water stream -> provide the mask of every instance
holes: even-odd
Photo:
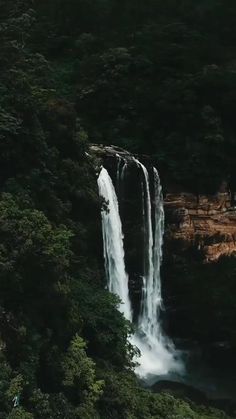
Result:
[[[153,196],[151,196],[150,180],[147,168],[137,159],[132,160],[141,172],[141,183],[142,195],[141,200],[143,219],[143,234],[144,238],[143,253],[143,282],[140,309],[135,334],[130,341],[139,348],[141,355],[138,361],[139,365],[136,370],[138,375],[143,378],[153,375],[164,375],[173,372],[181,372],[182,364],[172,342],[164,334],[161,327],[160,314],[162,307],[161,284],[160,266],[161,266],[164,229],[164,211],[162,189],[158,171],[153,167]],[[108,210],[102,210],[102,223],[105,267],[109,290],[119,296],[122,301],[120,309],[128,320],[133,321],[131,301],[129,295],[129,281],[125,266],[124,240],[117,196],[112,180],[106,169],[102,168],[98,180],[99,194],[104,198],[108,205]],[[118,155],[117,177],[116,181],[120,191],[125,180],[124,174],[128,165],[127,161],[122,162]]]
[[[124,258],[123,233],[119,212],[118,202],[114,186],[110,177],[106,169],[102,167],[98,180],[98,184],[100,196],[104,198],[108,204],[108,210],[102,210],[102,227],[104,252],[105,268],[109,291],[119,296],[122,302],[120,305],[120,310],[128,320],[132,320],[132,313],[128,287],[128,276],[125,269]]]

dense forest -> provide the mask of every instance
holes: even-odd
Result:
[[[147,0],[143,2],[131,0],[0,0],[0,238],[0,418],[19,419],[97,419],[185,419],[205,419],[228,418],[225,413],[210,407],[200,406],[189,400],[176,398],[168,392],[153,393],[141,387],[134,373],[134,357],[136,350],[128,341],[133,327],[118,310],[119,299],[107,291],[102,254],[100,211],[101,204],[97,189],[96,158],[88,155],[90,143],[114,144],[135,153],[152,155],[162,174],[164,186],[177,184],[193,192],[214,192],[226,181],[233,192],[236,187],[235,157],[236,147],[236,120],[234,115],[236,102],[236,4],[230,0],[180,0]],[[19,401],[14,408],[15,397]]]

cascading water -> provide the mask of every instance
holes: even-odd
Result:
[[[155,284],[154,295],[156,295],[156,299],[154,300],[156,304],[156,310],[153,311],[157,313],[157,321],[159,318],[162,305],[161,280],[161,276],[160,271],[162,260],[162,253],[164,233],[165,223],[165,218],[163,197],[162,188],[160,180],[159,174],[156,168],[154,166],[153,170],[154,186],[154,203],[155,219],[154,217],[155,225],[154,239],[153,260],[154,270],[156,278]],[[156,334],[158,335],[159,329],[157,326],[156,330]]]
[[[121,213],[122,211],[122,198],[124,191],[124,180],[127,167],[127,162],[118,154],[116,154],[117,159],[118,163],[117,165],[116,180],[116,187],[119,203],[119,207]]]
[[[139,325],[142,330],[146,330],[147,334],[152,334],[152,330],[154,326],[155,309],[154,304],[154,285],[154,276],[153,253],[153,244],[154,246],[153,238],[152,219],[151,204],[151,200],[149,184],[149,177],[148,172],[145,166],[136,159],[134,159],[135,163],[141,168],[144,176],[144,182],[142,179],[142,191],[143,215],[144,237],[145,242],[144,245],[144,267],[143,284],[142,293],[141,308],[139,320]]]
[[[108,212],[104,208],[102,211],[102,226],[104,250],[105,267],[108,283],[109,291],[119,296],[122,302],[120,306],[120,311],[124,313],[124,315],[127,319],[132,320],[132,314],[129,296],[128,281],[128,276],[125,270],[123,238],[122,227],[119,212],[118,202],[115,190],[111,179],[106,169],[102,167],[98,180],[98,184],[100,196],[104,198],[108,204]]]
[[[164,230],[164,211],[162,190],[158,172],[153,167],[154,191],[154,202],[152,206],[151,197],[149,175],[146,167],[135,158],[135,162],[142,171],[143,177],[142,181],[143,199],[142,198],[143,206],[144,245],[144,270],[141,309],[138,324],[138,328],[134,338],[134,342],[140,350],[141,356],[137,370],[138,374],[143,377],[150,375],[165,375],[171,372],[181,371],[182,367],[181,363],[176,358],[174,344],[163,334],[160,322],[160,314],[162,305],[160,269],[162,257],[162,250]],[[154,212],[154,229],[152,225],[152,209]]]
[[[152,208],[150,195],[149,176],[146,168],[140,163],[139,164],[144,174],[146,195],[147,195],[144,211],[144,232],[147,237],[145,241],[144,264],[149,269],[144,269],[143,287],[140,318],[139,317],[139,323],[140,329],[145,331],[146,335],[153,337],[153,338],[160,337],[160,314],[162,302],[161,291],[161,283],[160,270],[162,255],[162,250],[164,231],[164,212],[162,191],[158,171],[153,167],[154,187],[154,201],[153,208],[155,216],[154,217],[154,230],[152,226],[152,219],[151,210]]]
[[[119,193],[121,181],[121,172],[122,174],[121,169],[122,163],[123,161],[119,155],[119,154],[116,155],[118,162],[117,166],[116,181],[116,188],[119,196]]]
[[[160,314],[162,305],[160,268],[161,264],[164,229],[164,211],[162,190],[158,171],[153,167],[154,192],[153,203],[151,197],[149,173],[145,166],[136,159],[132,159],[141,172],[143,228],[144,236],[143,275],[143,282],[141,304],[136,333],[130,341],[140,349],[141,357],[137,360],[139,364],[136,370],[137,374],[144,378],[150,375],[165,375],[171,372],[182,372],[182,363],[176,357],[176,352],[173,344],[163,333],[160,322]],[[125,269],[123,236],[117,196],[111,179],[107,171],[103,168],[98,179],[99,193],[109,204],[109,212],[102,210],[102,218],[105,265],[109,288],[111,292],[118,294],[123,303],[120,308],[127,319],[132,320],[132,312],[128,286],[128,276]],[[120,192],[124,180],[124,176],[128,163],[118,156],[117,185]]]

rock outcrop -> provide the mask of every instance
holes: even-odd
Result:
[[[168,185],[165,200],[166,228],[165,247],[175,254],[179,254],[186,255],[186,251],[195,258],[203,260],[205,262],[213,262],[218,260],[222,256],[229,256],[236,253],[236,209],[231,206],[231,197],[229,192],[222,192],[215,195],[197,195],[182,192],[168,193]],[[135,196],[132,197],[132,202],[135,202],[135,197],[139,193],[137,184],[137,171],[132,178],[132,166],[135,172],[134,157],[138,157],[148,167],[152,165],[152,159],[147,156],[135,156],[123,149],[113,145],[109,146],[95,144],[90,146],[90,152],[100,159],[101,163],[107,168],[114,179],[117,177],[117,166],[118,158],[129,163],[129,175],[126,179],[126,189],[128,192],[123,200],[129,201],[129,196],[135,189]],[[131,208],[130,212],[134,218],[135,208]],[[133,221],[137,228],[137,223]]]
[[[174,242],[179,251],[193,249],[199,253],[205,262],[211,262],[216,261],[222,256],[229,256],[236,253],[236,209],[231,207],[231,198],[229,193],[219,193],[214,196],[207,196],[203,195],[197,196],[189,193],[171,194],[166,194],[165,202],[166,222],[167,226],[166,239],[169,242]]]
[[[117,160],[117,157],[123,158],[127,161],[132,161],[134,156],[129,152],[126,150],[119,147],[113,145],[107,146],[105,146],[101,144],[92,144],[90,147],[90,152],[95,155],[97,157],[102,159],[102,161],[113,160],[113,159]],[[112,163],[116,166],[117,165],[116,161]]]
[[[189,193],[183,193],[179,185],[169,184],[162,179],[165,197],[165,237],[163,251],[163,260],[161,273],[162,279],[162,295],[165,309],[161,313],[163,327],[167,335],[181,343],[185,349],[190,345],[217,345],[207,352],[207,359],[217,359],[214,355],[216,347],[230,348],[235,353],[235,332],[232,326],[235,322],[235,280],[236,258],[221,256],[231,256],[236,253],[236,210],[231,204],[231,197],[227,190],[227,185],[222,186],[219,193],[215,195],[196,195]],[[101,164],[107,169],[117,190],[123,229],[126,260],[126,268],[129,278],[129,289],[135,319],[138,319],[143,279],[143,258],[145,242],[144,237],[142,201],[143,193],[142,182],[143,178],[142,173],[135,161],[133,155],[122,149],[112,146],[92,145],[89,154],[94,155],[98,172]],[[152,158],[147,156],[136,156],[149,170],[151,189],[152,191]],[[224,349],[225,358],[232,359]]]

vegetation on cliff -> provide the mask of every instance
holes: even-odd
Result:
[[[235,145],[232,133],[235,122],[231,109],[235,99],[232,88],[235,82],[231,47],[225,52],[223,47],[231,30],[235,33],[230,6],[222,8],[218,2],[192,9],[184,1],[181,7],[171,0],[164,6],[151,0],[140,6],[136,2],[51,0],[36,2],[29,0],[1,0],[0,29],[0,168],[0,399],[0,417],[12,419],[88,418],[115,419],[226,418],[225,413],[196,406],[191,402],[181,401],[168,394],[155,395],[141,388],[133,372],[133,349],[127,340],[132,328],[119,312],[117,298],[106,292],[100,245],[100,204],[97,193],[95,166],[88,153],[89,141],[114,142],[131,150],[154,153],[164,169],[173,169],[178,180],[189,182],[202,178],[212,186],[210,179],[214,178],[214,185],[225,176],[231,175],[231,158]],[[213,15],[218,21],[227,20],[227,29],[221,31],[218,51],[211,36],[216,29],[206,21],[206,16]],[[212,156],[212,163],[206,168],[204,154]],[[213,91],[217,93],[217,107],[210,100]],[[198,18],[196,28],[192,23],[193,12]],[[201,35],[202,26],[210,33]],[[210,40],[201,47],[204,37]],[[224,54],[229,58],[223,67]],[[191,166],[191,176],[186,177]]]

